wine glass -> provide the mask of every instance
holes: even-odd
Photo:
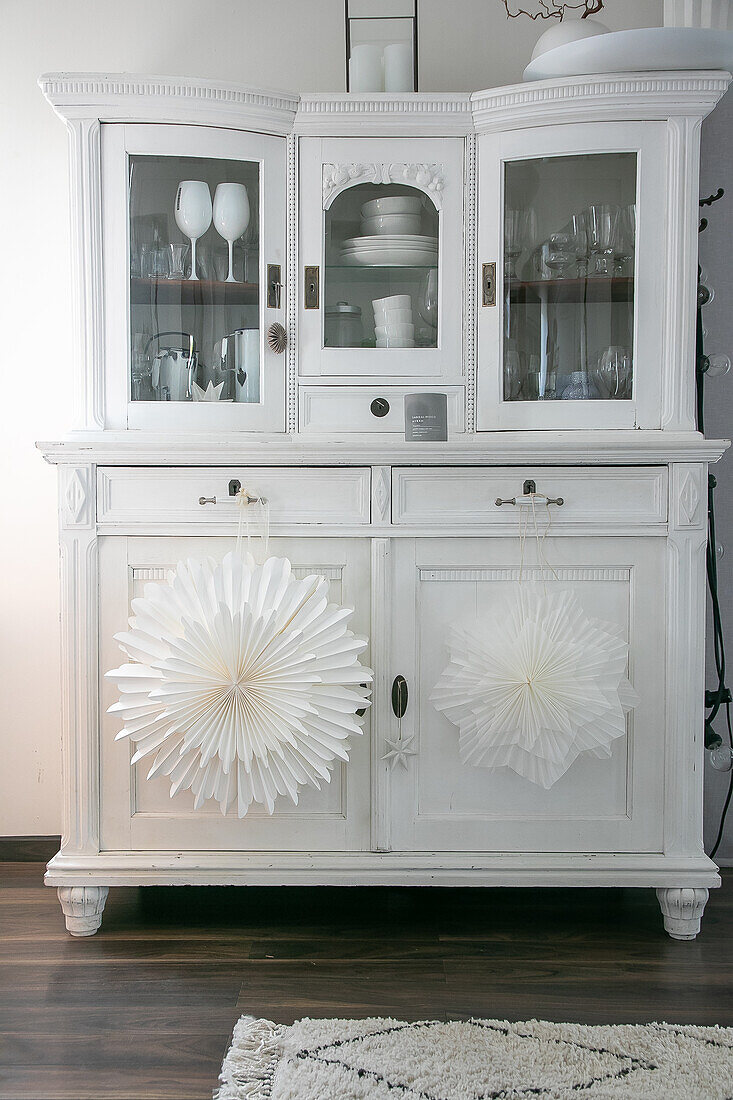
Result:
[[[618,210],[616,206],[608,203],[589,205],[587,212],[587,225],[591,255],[594,261],[592,274],[598,276],[612,275],[613,257],[618,238]]]
[[[516,262],[523,250],[524,244],[525,212],[517,209],[507,208],[504,215],[504,251],[505,255],[504,268],[505,279],[517,279]]]
[[[196,241],[210,228],[212,217],[212,203],[208,184],[203,181],[188,180],[179,182],[175,204],[175,218],[177,226],[191,241],[191,280],[199,280],[196,271]]]
[[[575,245],[572,233],[561,231],[550,235],[547,242],[547,248],[544,261],[549,268],[556,273],[558,278],[564,278],[575,255]]]
[[[628,261],[633,259],[635,248],[636,226],[636,206],[632,204],[623,208],[620,212],[618,223],[618,239],[614,262],[614,274],[620,276],[624,275]],[[631,273],[633,274],[633,264]]]
[[[227,182],[217,185],[214,197],[213,210],[213,219],[216,230],[228,242],[228,273],[226,281],[235,282],[233,271],[233,244],[247,229],[250,219],[250,206],[246,187],[242,184]]]
[[[584,212],[572,214],[569,226],[569,230],[572,236],[576,265],[577,278],[586,278],[588,274],[588,265],[590,250],[586,218]]]
[[[631,349],[620,346],[609,346],[603,351],[593,372],[593,378],[603,399],[623,399],[629,397],[632,369]]]
[[[423,279],[418,300],[418,313],[426,325],[436,328],[438,317],[438,273],[437,268],[431,268]]]

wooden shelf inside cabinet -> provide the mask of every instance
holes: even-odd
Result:
[[[230,282],[211,280],[186,280],[167,278],[147,278],[133,277],[130,282],[131,305],[148,305],[152,303],[162,305],[233,305],[256,305],[259,300],[259,283]]]
[[[528,281],[510,280],[505,286],[510,303],[525,304],[540,303],[543,299],[556,303],[632,302],[634,294],[634,278],[627,276],[620,277],[599,277],[559,279],[541,279]]]

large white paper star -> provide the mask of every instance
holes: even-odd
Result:
[[[450,660],[431,696],[431,702],[459,728],[460,762],[494,768],[506,766],[545,788],[551,787],[583,751],[610,757],[610,743],[626,733],[625,712],[639,701],[626,676],[628,647],[619,627],[588,618],[572,592],[536,590],[532,585],[518,585],[503,610],[482,621],[452,628],[449,638]]]
[[[357,660],[368,640],[355,636],[346,623],[354,612],[328,602],[328,582],[318,575],[296,580],[287,559],[269,558],[259,567],[251,557],[230,553],[219,563],[211,560],[180,562],[167,583],[148,583],[142,599],[133,600],[129,632],[115,636],[130,662],[106,674],[120,687],[120,700],[109,709],[125,722],[119,737],[129,737],[137,747],[131,762],[155,752],[149,776],[170,775],[172,794],[191,788],[197,809],[207,798],[217,798],[223,813],[235,801],[241,818],[252,802],[263,803],[272,814],[276,795],[287,795],[297,804],[299,786],[328,781],[336,759],[348,760],[348,736],[361,733],[362,719],[355,712],[366,707],[371,672]]]

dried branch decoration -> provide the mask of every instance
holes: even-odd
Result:
[[[501,0],[507,12],[507,18],[512,19],[525,15],[532,20],[541,19],[557,19],[562,21],[567,11],[574,10],[582,10],[581,20],[601,12],[604,6],[604,0],[584,0],[580,3],[560,2],[556,0],[537,0],[537,11],[532,11],[522,7],[510,10],[510,0]]]

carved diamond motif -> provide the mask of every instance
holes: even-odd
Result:
[[[78,525],[84,522],[86,518],[87,494],[86,480],[79,469],[73,469],[68,476],[64,496],[67,515],[67,522]]]
[[[688,472],[684,480],[680,491],[679,498],[680,509],[684,518],[688,524],[693,524],[696,520],[701,497],[700,491],[697,478]]]
[[[380,519],[386,520],[390,501],[390,486],[387,471],[382,467],[376,477],[374,492],[374,505]]]

